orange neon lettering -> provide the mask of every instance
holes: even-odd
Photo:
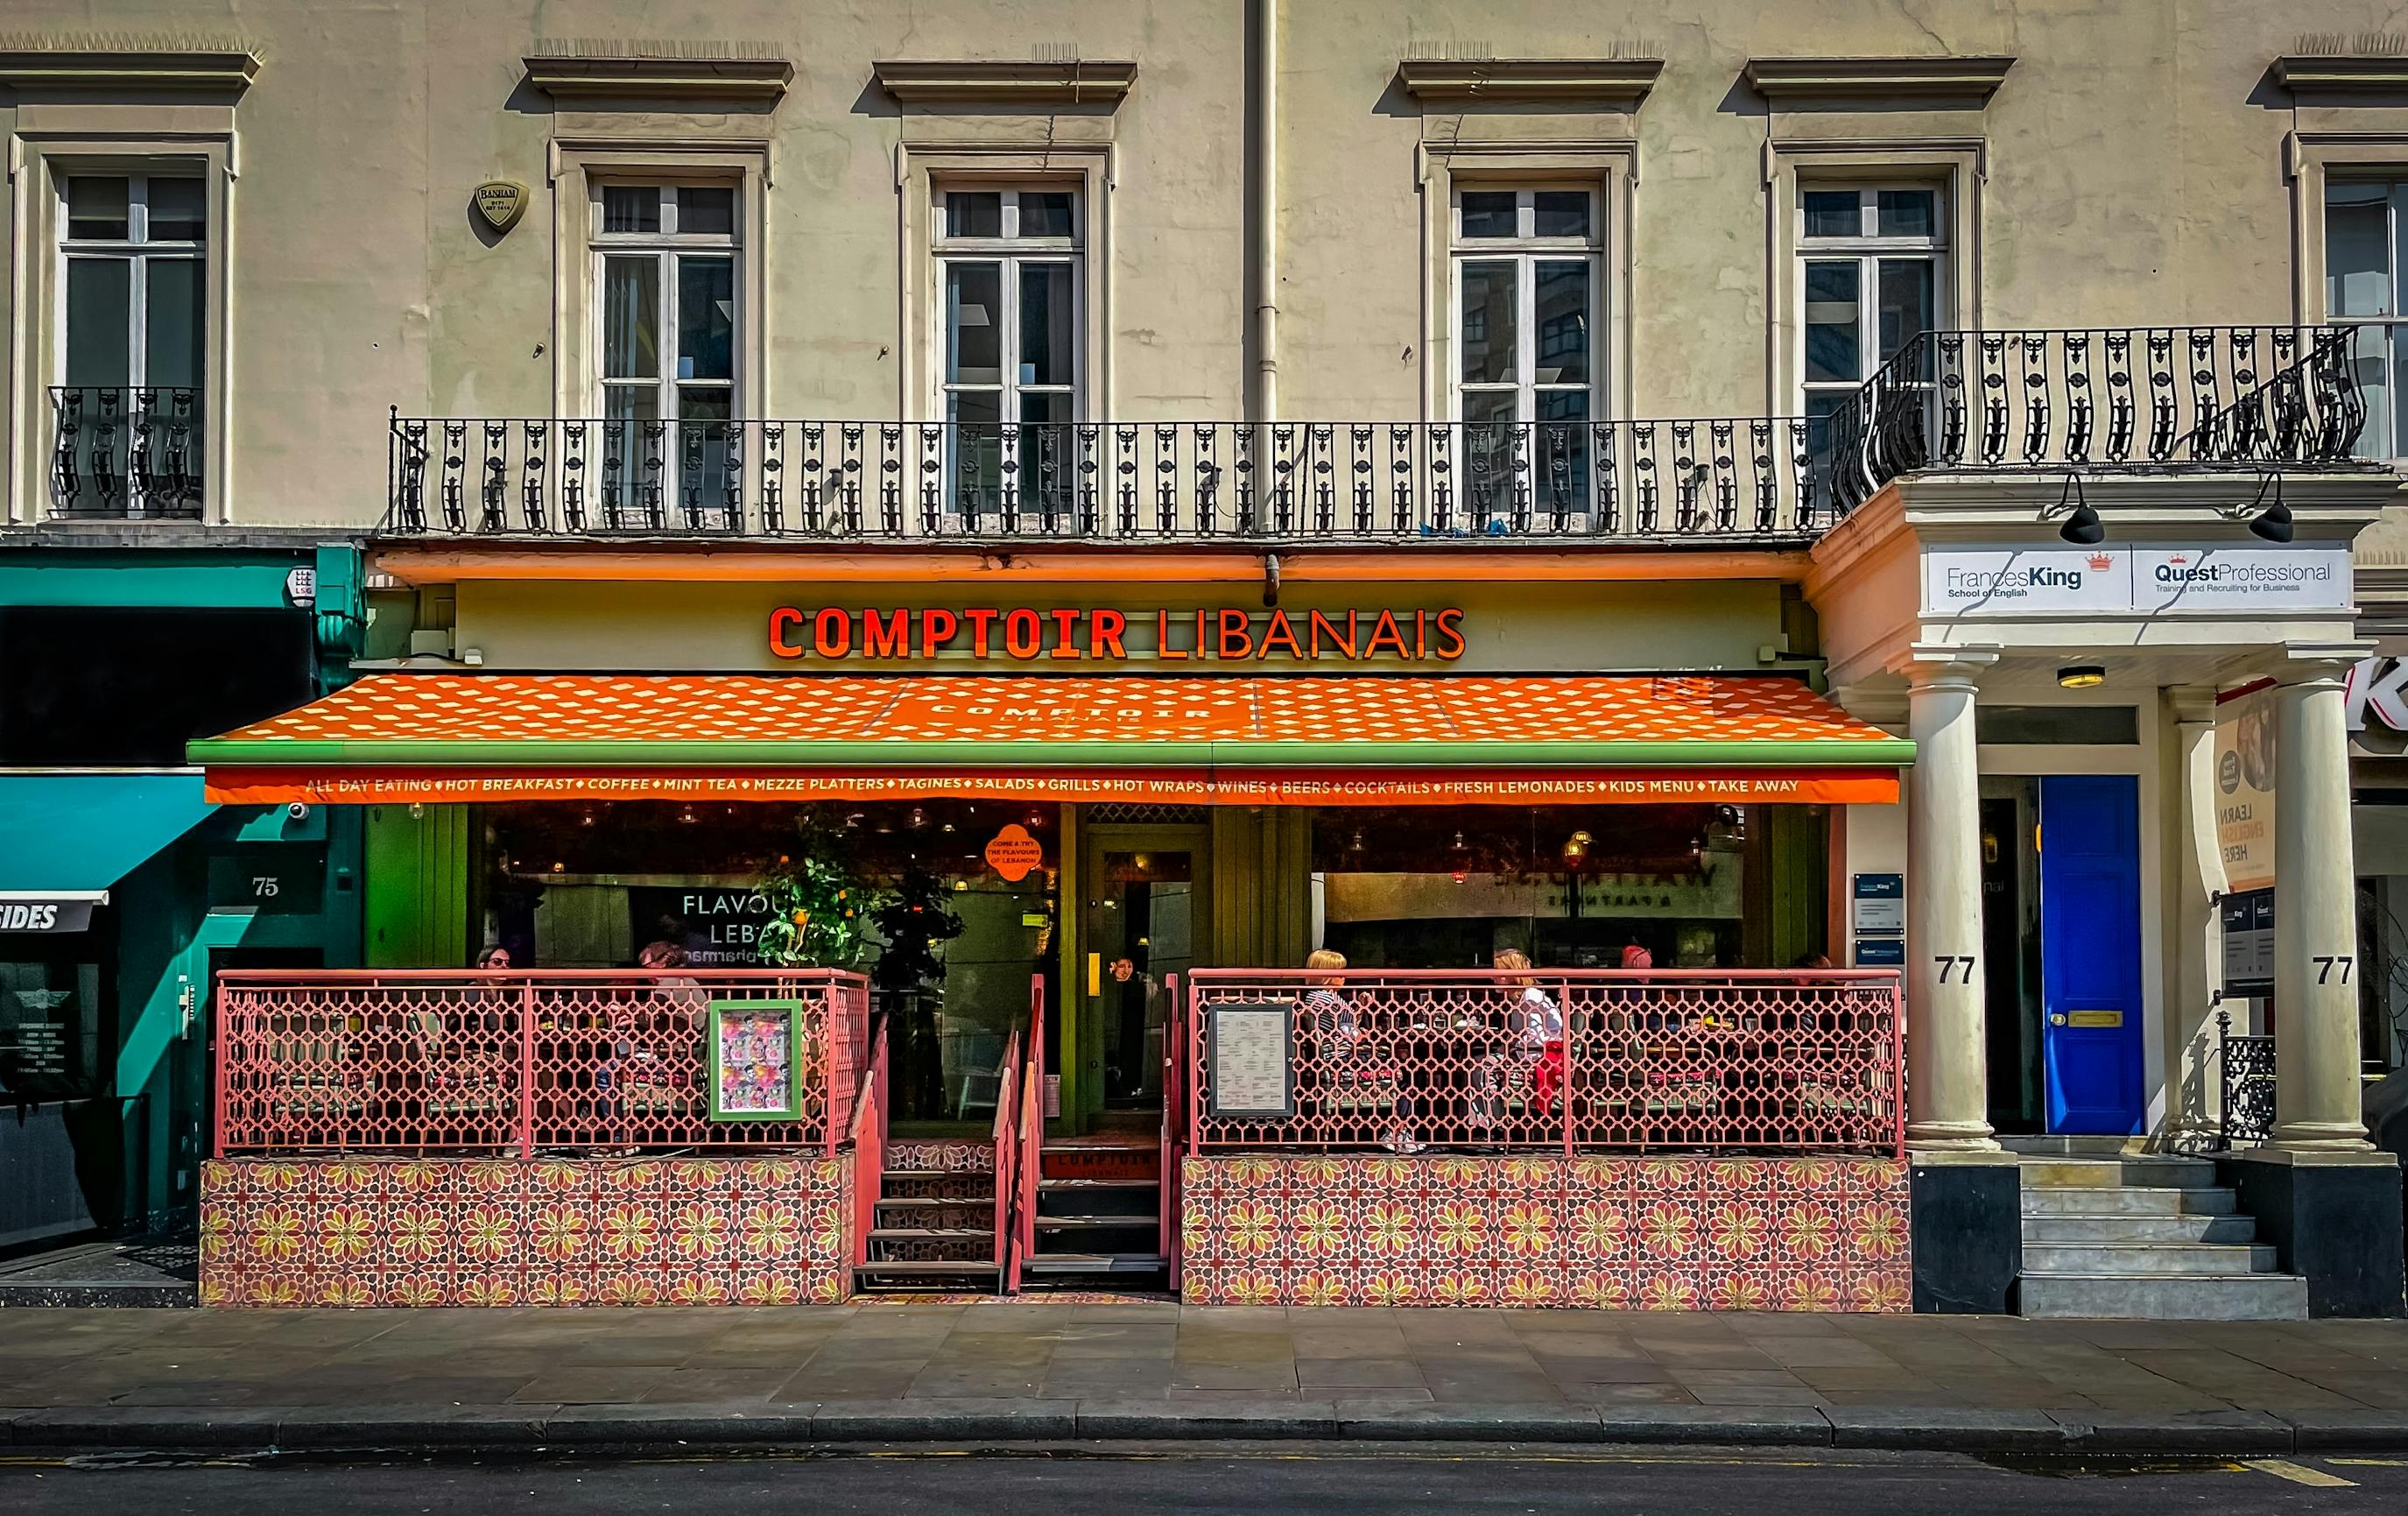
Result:
[[[1223,609],[1218,612],[1217,656],[1224,660],[1244,659],[1252,654],[1254,645],[1249,628],[1250,618],[1245,611],[1235,609]]]
[[[850,614],[840,609],[829,608],[818,612],[813,621],[815,648],[820,657],[831,658],[842,658],[850,653],[852,625]]]
[[[1384,610],[1379,613],[1377,621],[1365,645],[1364,657],[1376,657],[1384,642],[1398,657],[1408,657],[1401,630],[1392,613]]]
[[[920,614],[922,656],[932,657],[955,635],[959,626],[959,618],[953,611],[942,609],[926,609]]]
[[[1008,613],[1004,618],[1006,653],[1012,658],[1022,660],[1034,659],[1040,650],[1042,639],[1042,620],[1035,610],[1018,607]]]
[[[1123,636],[1126,624],[1126,615],[1118,610],[1097,609],[1090,614],[1090,649],[1092,656],[1100,658],[1125,659],[1126,656],[1123,643]]]
[[[1267,625],[1256,651],[1256,657],[1267,659],[1272,653],[1275,643],[1283,643],[1290,657],[1301,659],[1304,655],[1292,624],[1284,613],[1275,610],[1269,613]]]
[[[1050,656],[1055,659],[1073,660],[1085,657],[1075,642],[1075,627],[1082,613],[1075,609],[1058,608],[1049,613],[1056,627],[1055,644]]]
[[[793,640],[804,618],[799,609],[793,607],[778,607],[771,612],[768,624],[768,646],[771,653],[781,658],[796,659],[805,656],[806,650]]]
[[[1353,660],[1359,657],[1354,636],[1353,618],[1350,613],[1348,628],[1342,638],[1334,624],[1319,610],[1309,612],[1308,633],[1309,657],[1317,659],[1322,657],[1323,639],[1325,634],[1346,659]]]
[[[876,609],[866,609],[863,614],[863,657],[871,658],[910,657],[910,618],[908,610],[895,609],[886,619]]]
[[[999,613],[994,609],[974,609],[964,611],[964,616],[971,628],[973,641],[972,650],[974,657],[984,658],[990,656],[991,635],[993,625]]]
[[[1466,642],[1458,629],[1464,614],[1458,607],[1440,610],[1434,618],[1436,629],[1441,639],[1445,639],[1436,650],[1436,657],[1441,660],[1451,661],[1461,657],[1466,650]]]

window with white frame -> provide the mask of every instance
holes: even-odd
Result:
[[[61,180],[58,373],[54,407],[59,431],[53,460],[54,506],[64,513],[198,514],[201,500],[200,406],[206,369],[207,198],[205,179],[197,172],[67,173]]]
[[[1022,501],[1051,510],[1074,483],[1074,423],[1080,419],[1083,379],[1082,208],[1077,191],[1062,186],[1005,187],[974,183],[936,186],[933,238],[941,304],[937,334],[940,415],[948,425],[949,496],[953,509],[973,513]]]
[[[1535,498],[1541,508],[1576,509],[1585,494],[1587,422],[1601,414],[1601,207],[1594,187],[1457,187],[1451,206],[1453,303],[1456,315],[1455,412],[1461,426],[1467,502],[1477,512],[1499,514]]]
[[[727,459],[732,422],[742,411],[736,340],[743,296],[737,272],[740,221],[737,188],[724,182],[597,182],[591,197],[597,390],[606,433],[601,485],[609,508],[659,510],[658,481],[673,476],[680,503],[691,512],[723,509],[728,500]]]
[[[1947,246],[1942,193],[1925,185],[1800,186],[1798,227],[1802,400],[1813,450],[1819,455],[1828,448],[1828,420],[1882,366],[1918,334],[1937,328],[1944,307]]]
[[[2408,233],[2408,183],[2396,180],[2330,180],[2327,182],[2325,212],[2326,309],[2329,318],[2359,325],[2354,366],[2366,397],[2368,417],[2357,449],[2364,456],[2389,460],[2408,455],[2408,316],[2403,316],[2401,238]]]

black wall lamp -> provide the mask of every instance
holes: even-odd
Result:
[[[2293,515],[2284,499],[2282,473],[2277,469],[2270,472],[2248,509],[2263,506],[2247,523],[2252,534],[2272,543],[2288,543],[2293,541],[2295,527]],[[2269,491],[2272,498],[2268,504]]]
[[[2058,528],[2059,536],[2069,543],[2084,546],[2094,546],[2103,541],[2105,533],[2102,520],[2084,497],[2078,472],[2070,472],[2057,509],[2066,514]]]

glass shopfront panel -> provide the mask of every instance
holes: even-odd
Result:
[[[703,969],[806,964],[856,969],[869,975],[878,1003],[890,1014],[896,1119],[982,1122],[993,1117],[1006,1038],[1026,1019],[1034,982],[1052,999],[1056,956],[1058,812],[1055,806],[933,800],[921,803],[800,806],[657,802],[515,804],[482,808],[474,939],[484,952],[498,946],[515,968],[629,968],[647,959]],[[1033,866],[1008,848],[989,851],[1007,828],[1037,843]]]

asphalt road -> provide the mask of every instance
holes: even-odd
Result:
[[[113,1466],[0,1458],[0,1509],[16,1516],[157,1516],[228,1512],[250,1516],[552,1516],[555,1513],[738,1512],[745,1516],[929,1516],[1010,1511],[1013,1516],[1310,1513],[1313,1516],[1497,1513],[1500,1516],[1613,1513],[1651,1516],[2116,1516],[2230,1510],[2396,1515],[2408,1508],[2408,1459],[2306,1458],[2260,1464],[2111,1462],[2032,1469],[1943,1454],[1603,1450],[1534,1453],[1507,1449],[1219,1448],[1189,1444],[1149,1451],[912,1450],[670,1460],[393,1461]]]

